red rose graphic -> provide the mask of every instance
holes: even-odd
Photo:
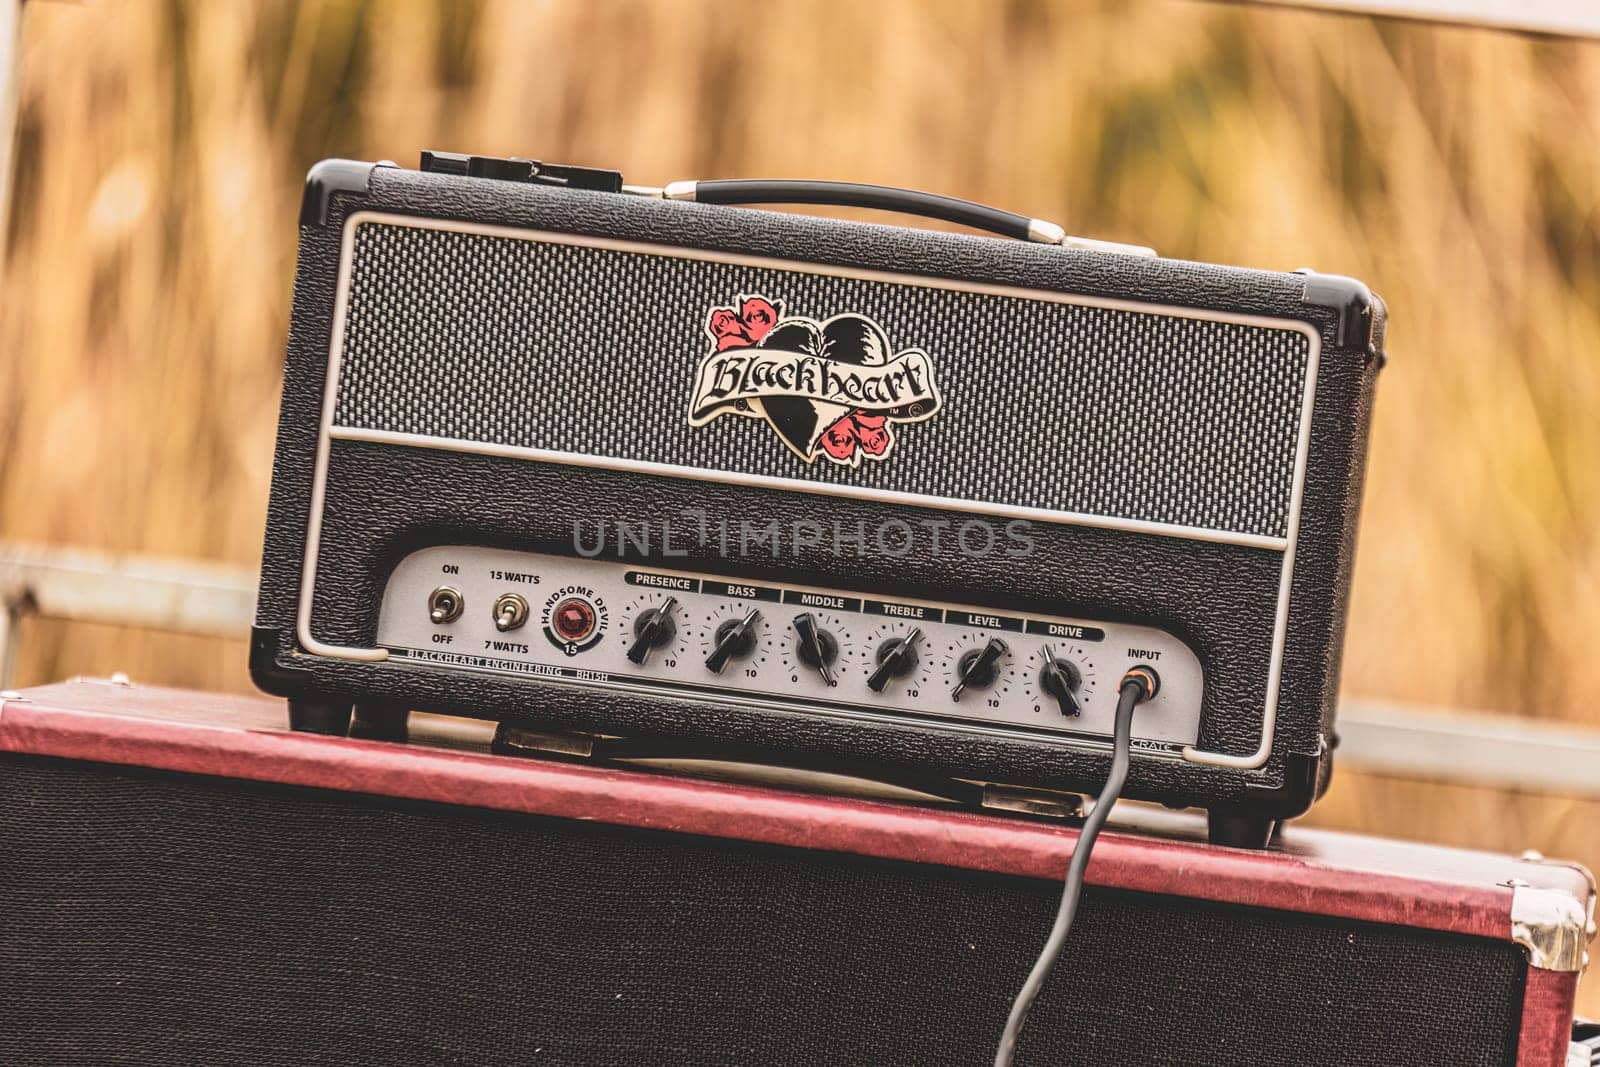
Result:
[[[856,425],[858,440],[862,449],[871,455],[882,455],[888,447],[893,438],[887,426],[887,415],[870,415],[861,411],[855,411],[851,417]]]
[[[737,314],[732,308],[715,308],[710,315],[709,327],[716,340],[717,351],[753,346],[768,334],[779,321],[781,315],[772,303],[761,297],[745,298]]]
[[[876,456],[884,454],[892,442],[892,434],[887,424],[887,416],[869,414],[858,409],[838,419],[825,430],[819,443],[830,456],[841,462],[850,462],[858,448],[867,453]]]
[[[709,326],[716,339],[717,349],[721,351],[731,347],[747,347],[750,343],[744,331],[739,317],[730,309],[715,309],[711,314]]]
[[[751,297],[744,300],[741,306],[739,316],[745,333],[753,343],[758,342],[775,326],[779,318],[777,310],[770,302],[760,297]]]

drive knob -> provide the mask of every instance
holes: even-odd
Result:
[[[627,651],[627,659],[636,664],[643,665],[652,650],[668,644],[676,634],[676,628],[671,616],[676,604],[676,598],[669,596],[660,606],[641,613],[635,621],[633,629],[635,639]]]
[[[705,662],[706,668],[715,674],[720,673],[731,659],[748,657],[756,647],[756,625],[760,618],[759,609],[753,608],[740,619],[727,619],[716,628],[713,649]]]
[[[958,701],[967,688],[980,689],[986,688],[994,683],[999,674],[998,667],[999,660],[1008,654],[1009,648],[1000,638],[990,638],[982,648],[970,649],[961,656],[957,664],[958,682],[952,692],[952,700]]]
[[[797,635],[796,651],[799,659],[807,665],[815,669],[826,684],[834,685],[831,667],[838,657],[838,643],[832,634],[818,626],[814,617],[809,612],[799,614],[793,619],[793,626]]]
[[[868,688],[875,692],[882,692],[892,678],[908,675],[916,668],[918,661],[916,646],[922,635],[919,628],[913,628],[906,636],[889,640],[879,647],[876,656],[878,666],[867,680]]]
[[[1082,675],[1076,665],[1071,662],[1057,659],[1050,648],[1046,646],[1043,651],[1044,664],[1040,673],[1040,684],[1042,689],[1056,699],[1063,716],[1075,717],[1081,714],[1081,708],[1074,696],[1082,681]]]

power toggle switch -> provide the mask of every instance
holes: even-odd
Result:
[[[638,665],[643,665],[653,649],[667,645],[675,635],[676,628],[671,616],[677,602],[675,597],[668,596],[661,606],[644,611],[636,620],[633,629],[636,638],[625,654],[629,660]]]

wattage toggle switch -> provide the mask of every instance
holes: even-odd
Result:
[[[521,595],[514,593],[504,593],[497,598],[493,606],[493,618],[498,631],[505,632],[519,628],[526,623],[529,612],[528,604]]]

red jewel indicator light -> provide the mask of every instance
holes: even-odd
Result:
[[[557,604],[552,613],[551,622],[552,627],[561,638],[574,642],[581,641],[592,633],[595,625],[595,612],[593,606],[586,601],[578,598],[569,598]]]

